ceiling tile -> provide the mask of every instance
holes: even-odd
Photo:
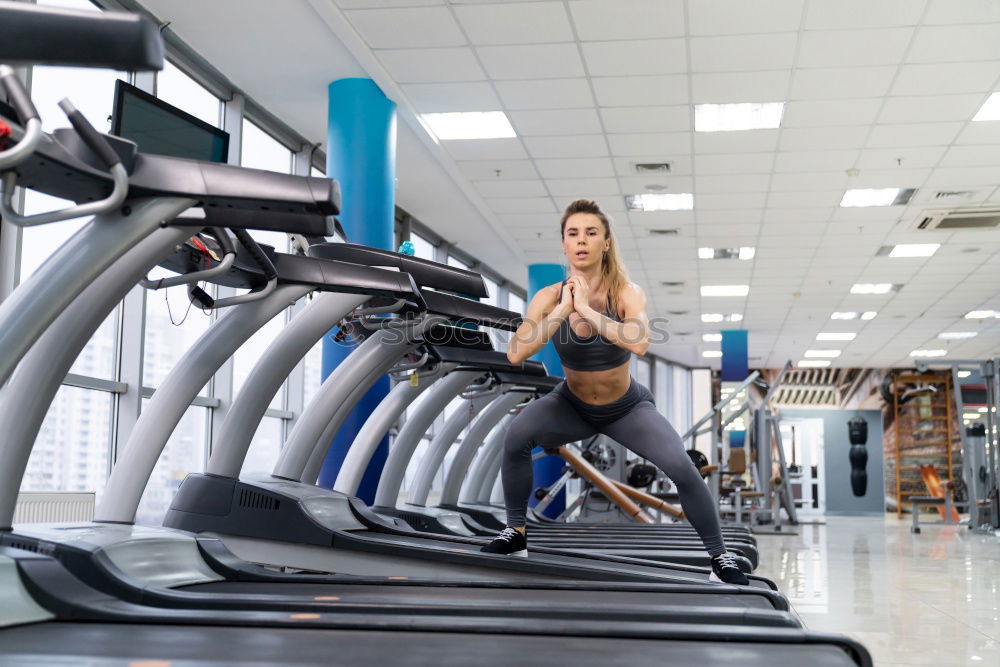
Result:
[[[697,211],[715,209],[729,209],[762,208],[766,198],[766,193],[727,193],[725,194],[705,194],[697,195],[695,199],[695,207]]]
[[[586,42],[581,45],[588,72],[592,76],[624,76],[681,73],[687,72],[686,46],[684,39],[661,39],[657,40]]]
[[[526,159],[522,160],[461,161],[457,162],[458,169],[471,180],[487,180],[496,178],[517,180],[522,179],[537,178],[538,175],[531,160]]]
[[[650,185],[662,186],[664,192],[683,193],[690,193],[693,189],[693,182],[691,176],[647,174],[643,175],[619,176],[619,181],[623,193],[628,194],[647,192]]]
[[[542,2],[525,2],[516,4],[458,5],[452,8],[471,42],[478,45],[543,43],[552,42],[570,42],[574,40],[573,31],[564,7],[560,3]]]
[[[956,62],[990,60],[1000,60],[1000,24],[990,24],[951,26],[926,26],[919,29],[907,57],[907,62],[914,63]]]
[[[523,141],[530,155],[534,158],[562,158],[585,157],[599,157],[608,155],[608,148],[603,135],[573,135],[569,136],[541,137],[525,137]]]
[[[690,134],[686,132],[678,132],[676,133],[661,133],[611,134],[607,135],[612,154],[621,157],[632,155],[660,155],[662,160],[669,160],[675,154],[687,154],[691,151]]]
[[[657,76],[596,77],[592,79],[595,95],[599,106],[607,107],[656,106],[665,105],[686,104],[688,100],[687,76],[682,75],[661,75]]]
[[[935,169],[924,185],[940,187],[945,186],[955,188],[990,184],[994,185],[1000,181],[1000,164],[989,167],[978,167],[956,168],[944,167]]]
[[[583,159],[545,159],[535,160],[536,165],[543,178],[589,178],[614,177],[614,168],[609,158],[585,158]]]
[[[794,171],[790,173],[775,173],[770,183],[770,190],[775,191],[810,191],[846,187],[848,177],[844,171],[836,171],[832,172],[820,171],[805,173]]]
[[[538,231],[547,229],[553,226],[553,219],[551,214],[532,213],[534,214],[503,214],[498,216],[499,221],[507,228],[512,229],[529,229],[533,231]]]
[[[843,126],[841,127],[807,128],[791,128],[783,130],[781,134],[780,146],[783,151],[819,151],[849,148],[859,148],[863,145],[870,128],[863,126]]]
[[[472,111],[486,111],[499,110],[502,106],[491,84],[484,82],[467,82],[463,83],[406,84],[401,86],[415,108],[422,113]]]
[[[803,0],[768,0],[764,2],[733,2],[729,0],[698,0],[688,4],[690,32],[693,36],[784,32],[798,30],[801,19]]]
[[[772,192],[766,201],[769,208],[787,208],[825,207],[838,206],[843,196],[843,191],[839,190],[832,191],[796,192]]]
[[[451,155],[457,160],[514,160],[528,157],[523,147],[518,139],[485,139],[481,140],[456,140],[442,141],[442,144]]]
[[[596,196],[615,195],[620,195],[620,187],[616,178],[582,178],[578,179],[550,179],[545,182],[552,196],[565,197],[592,198]]]
[[[928,25],[941,24],[956,24],[967,23],[971,24],[984,23],[1000,23],[1000,5],[990,0],[973,0],[957,3],[950,0],[931,0],[924,16],[924,23]]]
[[[695,168],[698,175],[709,174],[737,174],[746,173],[750,174],[765,173],[770,173],[773,167],[775,157],[774,153],[739,153],[735,154],[706,154],[697,156]]]
[[[803,33],[796,65],[801,68],[885,65],[898,63],[902,58],[913,32],[913,28],[885,28],[883,29],[819,31],[810,31]]]
[[[784,101],[788,90],[790,70],[782,70],[751,72],[694,73],[691,77],[693,102],[697,104],[710,103],[759,102],[769,102]]]
[[[920,95],[936,95],[970,93],[983,93],[992,90],[1000,72],[1000,62],[994,61],[981,62],[944,63],[938,64],[911,64],[902,66],[892,87],[891,94],[897,96]]]
[[[791,69],[794,61],[797,35],[791,32],[760,35],[705,37],[689,37],[691,57],[691,72],[727,72],[757,70]]]
[[[1000,123],[991,121],[980,121],[978,122],[970,122],[955,139],[953,143],[964,145],[970,144],[974,145],[995,144],[1000,143]]]
[[[541,180],[512,180],[494,179],[492,180],[478,181],[474,183],[477,190],[486,198],[495,198],[518,197],[522,198],[535,197],[549,197]]]
[[[694,134],[694,143],[696,154],[740,153],[753,152],[775,152],[779,135],[777,130],[751,130],[749,131],[708,132],[699,132]]]
[[[336,4],[342,9],[359,9],[389,7],[426,6],[446,4],[446,0],[335,0]]]
[[[492,199],[486,200],[492,210],[499,214],[506,213],[557,213],[551,197],[535,197],[533,198],[512,198]]]
[[[982,95],[976,94],[954,95],[895,97],[887,98],[877,121],[881,124],[906,123],[922,123],[971,120],[984,100]]]
[[[917,146],[942,146],[949,145],[955,138],[962,126],[961,122],[946,122],[944,123],[921,123],[890,125],[880,124],[874,126],[871,130],[866,147],[871,148],[887,148]]]
[[[691,127],[691,108],[685,104],[675,106],[605,108],[600,110],[604,123],[605,131],[612,134],[629,133],[649,133],[683,131],[689,131]]]
[[[940,163],[941,167],[969,167],[980,166],[985,167],[996,166],[999,161],[996,146],[961,145],[949,148]]]
[[[786,152],[779,152],[775,164],[775,172],[827,172],[835,170],[846,170],[854,165],[858,152],[854,150],[838,151]]]
[[[879,97],[885,95],[892,83],[897,68],[893,65],[867,67],[842,67],[807,69],[796,69],[793,74],[790,100],[819,100],[823,99]]]
[[[684,3],[680,0],[617,0],[610,2],[603,0],[572,0],[569,5],[578,36],[582,40],[647,39],[651,38],[680,36],[684,34]]]
[[[496,82],[496,88],[505,106],[511,110],[559,109],[592,107],[594,103],[588,80],[584,78],[575,79],[558,79]]]
[[[601,124],[595,108],[586,109],[571,109],[514,111],[507,113],[519,136],[564,135],[601,134]]]
[[[466,44],[466,39],[447,7],[421,7],[413,8],[369,9],[343,12],[372,49],[386,48],[397,49],[460,46]]]
[[[860,125],[868,125],[874,122],[882,104],[882,99],[878,98],[864,99],[797,101],[793,101],[786,104],[781,122],[782,128]]]
[[[946,150],[943,146],[933,146],[929,147],[903,147],[891,149],[866,149],[861,152],[856,165],[860,169],[888,169],[900,167],[911,168],[931,167],[936,165]]]
[[[408,83],[466,81],[484,80],[486,77],[470,48],[442,48],[433,49],[379,50],[376,54],[396,83]]]
[[[764,210],[763,217],[765,224],[774,223],[781,224],[792,223],[801,228],[807,226],[814,230],[822,230],[822,226],[817,227],[812,224],[828,221],[832,209],[828,207],[811,207],[809,208],[790,208],[770,209]]]
[[[914,26],[918,24],[923,10],[923,3],[915,2],[911,0],[884,0],[874,3],[864,0],[838,0],[834,2],[811,2],[806,17],[805,30],[828,30],[902,26]]]
[[[584,75],[583,65],[575,44],[542,44],[540,45],[484,46],[476,49],[486,71],[495,80],[539,79],[579,77]]]
[[[697,178],[695,190],[696,195],[708,193],[766,192],[771,175],[765,174],[742,174],[740,175],[702,175]]]

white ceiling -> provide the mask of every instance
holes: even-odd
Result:
[[[910,366],[910,349],[933,347],[964,358],[1000,354],[1000,322],[962,320],[969,309],[1000,309],[1000,231],[912,232],[911,225],[941,189],[975,191],[967,206],[1000,206],[1000,122],[969,122],[992,91],[1000,89],[1000,3],[989,0],[567,0],[489,2],[484,0],[348,0],[244,1],[147,0],[143,2],[244,90],[311,139],[325,138],[326,83],[344,76],[371,76],[401,108],[398,204],[523,285],[528,263],[559,261],[558,212],[575,197],[595,197],[612,216],[632,276],[650,296],[651,315],[670,319],[671,340],[655,348],[663,355],[691,364],[719,364],[702,358],[702,335],[719,327],[700,323],[700,312],[743,313],[753,365],[776,367],[812,348],[843,349],[834,366]],[[518,138],[434,143],[415,120],[419,112],[506,111]],[[780,129],[718,133],[693,133],[693,104],[785,101]],[[622,196],[645,191],[651,185],[695,194],[694,212],[626,213]],[[906,187],[919,189],[909,207],[839,208],[845,188]],[[895,259],[875,255],[883,244],[942,243],[932,258]],[[756,246],[755,260],[697,260],[698,246]],[[749,283],[746,298],[702,298],[699,285]],[[904,285],[894,296],[850,295],[854,282],[890,282]],[[634,162],[671,161],[669,176],[638,176]],[[874,321],[831,321],[836,310],[879,311]],[[858,331],[850,343],[815,342],[820,331]],[[980,332],[969,341],[939,341],[935,336],[943,330]],[[678,228],[678,236],[649,236],[656,227]],[[682,287],[661,287],[661,281],[683,281]]]

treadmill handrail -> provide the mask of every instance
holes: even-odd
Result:
[[[3,1],[0,5],[0,25],[4,26],[4,35],[0,42],[0,61],[11,64],[35,65],[40,64],[79,67],[109,68],[124,71],[147,71],[162,70],[164,63],[164,44],[158,27],[151,17],[142,14],[119,11],[104,11],[98,12],[36,6],[32,4]]]

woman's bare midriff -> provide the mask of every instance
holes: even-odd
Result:
[[[564,369],[567,386],[574,395],[584,402],[593,405],[604,405],[609,404],[622,397],[628,390],[631,380],[629,362],[618,367],[600,371],[575,371],[569,368]]]

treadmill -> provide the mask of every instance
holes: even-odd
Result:
[[[4,581],[0,582],[6,600],[14,604],[5,606],[4,624],[18,626],[0,631],[0,639],[9,656],[30,653],[30,659],[39,660],[39,645],[49,652],[45,654],[49,659],[72,652],[73,656],[85,655],[96,658],[133,657],[137,652],[148,656],[150,651],[156,654],[150,657],[204,657],[204,652],[211,650],[211,644],[226,636],[231,642],[241,638],[233,628],[193,628],[187,625],[168,625],[170,623],[186,624],[196,622],[195,617],[207,615],[188,609],[173,615],[169,621],[163,615],[157,618],[160,627],[154,628],[130,625],[138,620],[147,620],[145,608],[140,611],[113,599],[96,600],[93,592],[77,586],[78,581],[64,577],[53,596],[51,586],[48,592],[42,587],[28,587],[38,582],[25,575],[34,565],[48,566],[61,565],[49,557],[12,547],[0,556],[0,571]],[[307,200],[301,191],[295,193],[297,183],[288,180],[271,184],[267,197],[261,197],[259,190],[248,200],[245,194],[251,185],[261,187],[268,185],[268,179],[249,175],[243,180],[237,172],[228,173],[201,168],[203,182],[191,185],[189,181],[183,185],[176,182],[171,187],[160,189],[155,183],[157,171],[166,178],[172,173],[170,164],[145,161],[146,174],[151,180],[145,182],[140,177],[127,184],[131,192],[149,196],[151,202],[131,200],[137,206],[133,209],[131,204],[122,211],[124,218],[138,211],[136,223],[155,218],[157,229],[150,233],[154,225],[143,224],[136,230],[126,229],[125,232],[134,233],[130,241],[113,246],[90,250],[90,257],[98,265],[88,264],[83,260],[63,266],[61,261],[72,258],[72,250],[60,251],[28,282],[33,285],[44,282],[47,277],[54,284],[50,287],[53,298],[60,298],[73,305],[75,311],[59,315],[64,325],[68,321],[81,326],[89,325],[75,300],[84,291],[88,299],[93,296],[91,288],[73,290],[75,284],[72,279],[87,275],[98,275],[98,280],[106,287],[115,287],[115,282],[105,278],[106,269],[114,262],[116,271],[126,273],[129,277],[139,273],[143,263],[149,265],[149,257],[174,244],[155,232],[167,228],[178,212],[196,203],[190,198],[196,191],[204,206],[228,202],[228,207],[253,209],[256,205],[268,209],[275,205],[294,207],[305,200],[301,213],[326,218],[315,206],[323,201],[316,198],[317,193],[311,191]],[[277,647],[286,662],[290,656],[302,656],[307,649],[321,645],[325,657],[329,650],[330,633],[315,633],[313,631],[269,629],[268,633],[245,632],[242,635],[246,646],[225,646],[224,658],[231,659],[248,652],[241,652],[241,648],[251,648],[253,657],[259,659],[263,653],[255,643],[253,637],[265,637],[272,647],[269,654],[274,654]],[[375,630],[360,630],[378,626],[378,630],[411,630],[415,626],[412,619],[388,618],[385,622],[373,622],[369,616],[324,618],[322,614],[308,615],[308,618],[290,617],[290,621],[309,621],[312,627],[329,627],[335,625],[341,630],[350,629],[352,640],[356,645],[364,640],[386,641]],[[462,623],[462,617],[433,619],[435,624],[425,625],[425,629],[450,630],[453,634],[456,628],[483,634],[500,632],[523,632],[537,636],[544,633],[523,623],[478,620]],[[774,631],[767,633],[752,632],[741,633],[745,641],[740,643],[751,645],[754,642],[798,647],[800,656],[804,651],[800,650],[808,643],[825,645],[825,639],[795,630],[784,634]],[[113,193],[120,190],[121,174],[129,170],[122,164],[121,150],[114,151],[120,155],[106,159],[113,152],[108,149],[108,141],[99,139],[95,143],[92,128],[89,128],[90,137],[83,140],[99,153],[113,172],[116,181],[112,196],[99,204],[106,211],[116,211],[120,202],[114,200],[122,195]],[[31,356],[22,353],[33,345],[28,341],[13,341],[18,346],[12,350],[0,347],[0,370],[6,379],[15,364],[23,357]],[[216,622],[243,627],[273,626],[277,619],[246,618],[249,614],[232,613],[225,618],[214,617]],[[46,147],[56,154],[57,160],[55,166],[46,157],[30,166],[36,168],[35,176],[40,173],[45,176],[56,170],[66,172],[67,167],[73,168],[72,160],[68,165],[57,161],[73,154],[72,149],[61,154],[50,145]],[[843,643],[830,647],[830,660],[849,660],[855,664],[864,664],[865,653]],[[701,635],[688,632],[685,625],[673,637],[685,635],[688,642],[709,641],[734,634],[732,630],[721,632],[717,628],[700,628]],[[84,29],[100,23],[83,17],[92,15],[88,13],[77,14],[63,11],[48,16],[73,21],[67,27],[85,33]],[[669,639],[671,628],[636,627],[631,630],[632,637]],[[31,322],[29,326],[45,332],[46,336],[52,330],[45,328],[58,318],[54,313],[47,314],[36,307],[41,322]],[[19,472],[16,457],[8,457],[2,472],[5,481],[23,474],[23,466]],[[80,236],[101,238],[102,223],[106,221],[100,217],[86,225]],[[69,618],[88,618],[87,615],[104,602],[103,614],[90,617],[95,622],[83,625],[64,625]],[[30,128],[18,126],[13,134],[16,152],[30,136]],[[10,331],[5,327],[14,323],[7,303],[0,307],[0,332]],[[582,627],[571,630],[570,634],[592,638],[609,631]],[[14,302],[31,306],[31,293],[21,288],[13,295],[19,298]],[[190,229],[198,229],[201,225],[181,222],[182,230],[172,236],[182,238]],[[421,646],[419,637],[406,646],[408,656],[416,655],[414,648]],[[0,152],[0,165],[11,166],[3,161],[12,159],[9,151]],[[512,652],[509,643],[503,647],[505,655],[519,660],[520,656]],[[260,262],[270,286],[276,277],[269,274],[265,262]],[[59,143],[63,148],[77,135],[64,135]],[[72,210],[78,215],[82,206],[79,205],[59,214],[66,216]],[[134,647],[137,637],[142,633],[144,642],[141,648]],[[0,6],[0,16],[6,20],[13,16]],[[9,515],[0,514],[0,525],[10,522]],[[27,374],[37,364],[28,364],[21,369]],[[79,136],[87,136],[87,131],[78,127]],[[191,170],[202,166],[194,163],[186,166]],[[563,642],[549,642],[550,650]],[[44,13],[26,14],[29,17],[45,16]],[[13,84],[6,80],[3,82],[9,91]],[[9,208],[3,210],[5,217],[11,217]],[[40,545],[22,544],[39,550]],[[148,20],[143,28],[154,28]],[[669,650],[669,646],[659,645],[660,650]],[[380,651],[384,655],[388,649],[383,645]],[[129,262],[120,261],[127,253]],[[223,184],[226,180],[234,180],[236,183]],[[310,637],[319,641],[310,645]],[[23,155],[17,163],[24,165]],[[167,204],[161,208],[155,206],[157,203]],[[329,202],[329,189],[324,196]],[[127,270],[117,265],[128,264]],[[214,219],[221,222],[225,215]],[[168,221],[167,227],[162,227],[164,220]],[[19,454],[18,447],[10,449]],[[747,646],[740,646],[746,654]],[[523,644],[520,638],[514,644]],[[785,659],[794,659],[790,653]],[[23,90],[18,91],[25,100]],[[203,618],[201,620],[211,622],[210,618]],[[33,156],[37,149],[28,152]],[[78,118],[73,125],[80,125]],[[269,213],[260,217],[270,218]],[[96,188],[98,194],[104,188]],[[181,201],[169,201],[172,197]],[[0,73],[5,79],[7,72]],[[658,647],[648,646],[651,651]],[[19,220],[28,225],[28,220]],[[96,189],[90,184],[92,193]],[[370,642],[364,648],[372,647]],[[65,292],[60,296],[60,288]],[[126,224],[119,221],[120,227]]]

